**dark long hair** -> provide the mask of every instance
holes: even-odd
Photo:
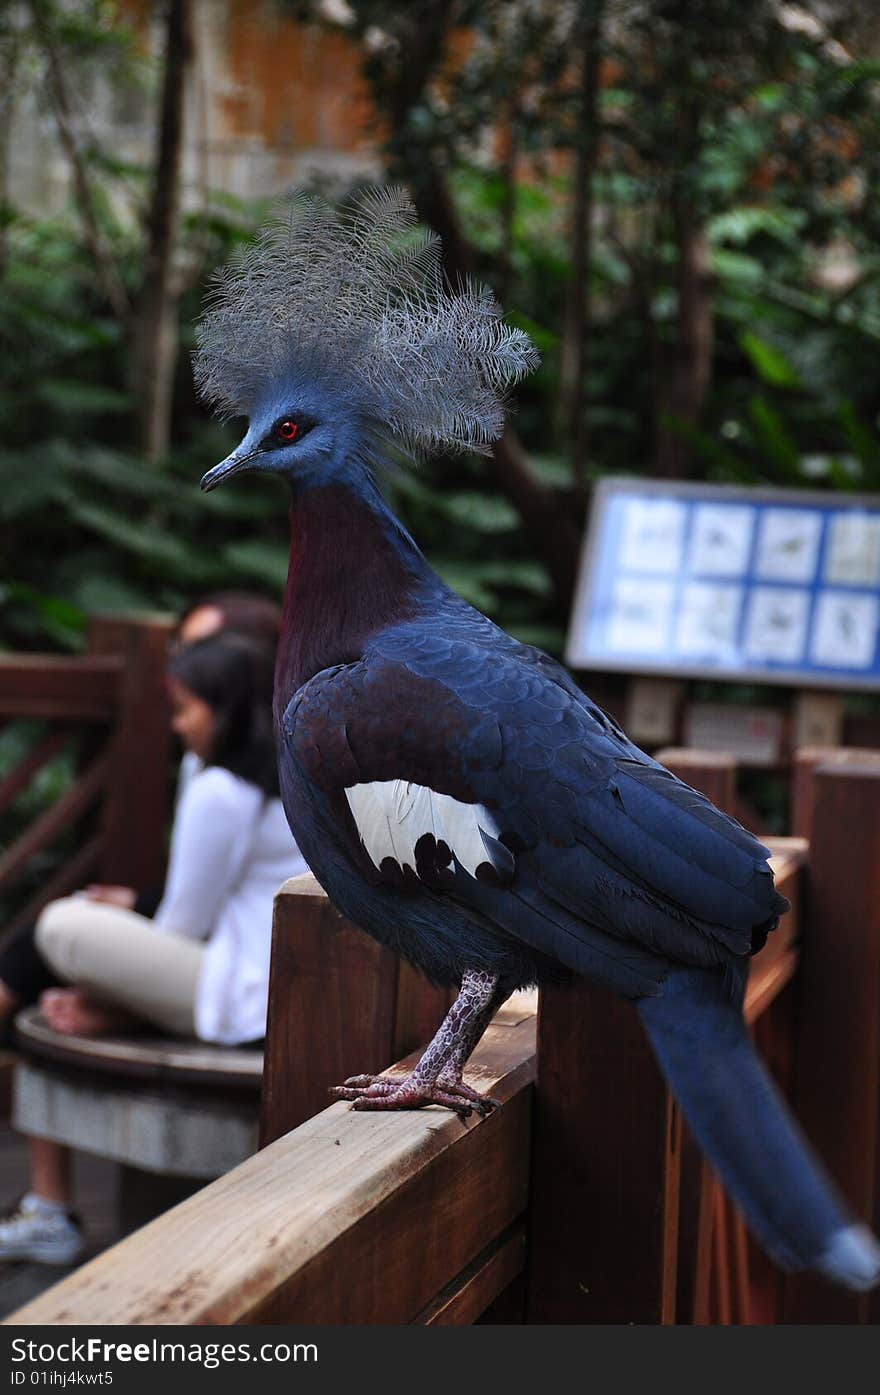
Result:
[[[171,657],[168,666],[169,673],[212,707],[216,721],[213,749],[207,764],[223,767],[260,788],[267,796],[277,796],[279,792],[276,752],[272,719],[272,696],[274,656],[272,646],[251,637],[224,631],[187,646]]]

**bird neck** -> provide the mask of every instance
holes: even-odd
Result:
[[[371,636],[414,613],[418,594],[435,579],[417,546],[393,516],[371,478],[355,485],[340,481],[314,487],[294,495],[290,513],[291,543],[282,628],[276,665],[276,701],[282,713],[293,694],[318,671],[335,664],[356,662]]]

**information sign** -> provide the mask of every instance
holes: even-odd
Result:
[[[711,677],[819,687],[880,688],[880,499],[839,494],[614,478],[598,484],[583,554],[565,660],[573,667],[692,677]]]

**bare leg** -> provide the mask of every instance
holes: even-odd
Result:
[[[464,1118],[474,1111],[483,1114],[490,1112],[498,1103],[463,1084],[461,1078],[463,1068],[496,1010],[509,995],[511,988],[497,977],[482,971],[468,971],[464,976],[459,994],[433,1039],[410,1075],[401,1080],[369,1075],[351,1077],[341,1086],[330,1090],[335,1097],[351,1100],[353,1109],[370,1110],[411,1109],[437,1103],[449,1108]]]
[[[92,997],[83,989],[72,987],[49,989],[40,996],[39,1005],[43,1016],[50,1027],[61,1034],[91,1037],[96,1037],[121,1031],[128,1031],[143,1026],[142,1021],[124,1009]]]
[[[30,1136],[28,1140],[31,1165],[31,1180],[30,1191],[46,1200],[56,1202],[69,1208],[72,1198],[71,1175],[71,1153],[69,1147],[51,1140]]]

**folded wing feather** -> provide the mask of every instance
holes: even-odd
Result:
[[[365,850],[377,869],[389,857],[400,866],[417,870],[416,844],[427,834],[439,844],[445,843],[457,863],[473,877],[480,865],[492,863],[492,840],[497,840],[500,830],[497,820],[482,804],[467,804],[418,784],[401,780],[362,783],[345,789],[346,798]]]

